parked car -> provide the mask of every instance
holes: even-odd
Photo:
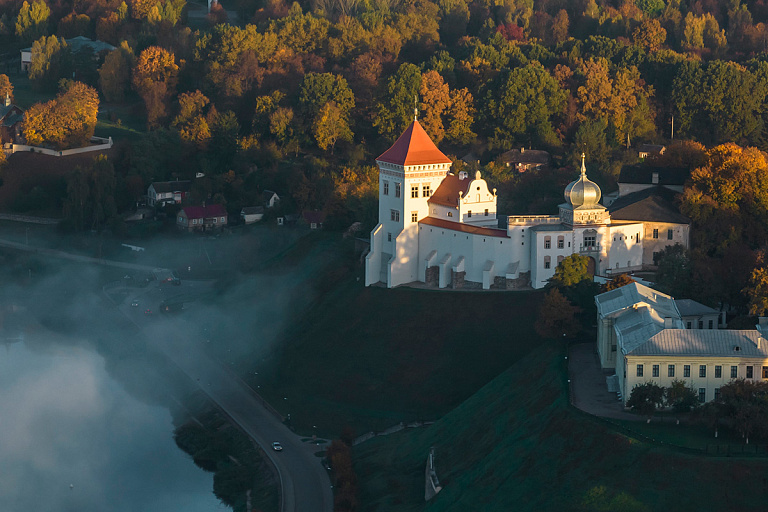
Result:
[[[137,307],[139,306],[139,302],[138,300],[134,300],[131,302],[131,306],[133,307]]]
[[[272,445],[273,450],[276,451],[282,451],[283,449],[282,445],[278,442],[273,442]]]

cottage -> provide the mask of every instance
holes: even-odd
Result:
[[[244,224],[251,224],[256,222],[261,221],[264,215],[264,206],[256,206],[254,207],[245,207],[241,209],[241,219]]]
[[[279,196],[273,191],[269,190],[265,190],[262,195],[263,202],[266,208],[272,208],[279,204],[280,200]]]
[[[322,229],[325,216],[324,212],[318,211],[307,211],[303,213],[303,218],[306,223],[310,228],[312,230]]]
[[[501,159],[503,165],[514,168],[519,172],[524,172],[532,170],[537,170],[544,167],[549,166],[551,159],[550,155],[547,151],[537,150],[527,150],[521,147],[519,150],[515,149],[502,154]]]
[[[154,182],[149,187],[147,197],[149,206],[164,206],[167,204],[181,204],[184,199],[187,195],[191,187],[191,181],[171,181],[167,182]]]
[[[177,214],[177,226],[181,229],[189,231],[207,231],[218,230],[226,226],[228,217],[226,210],[222,205],[215,204],[207,206],[193,206],[184,208]]]
[[[647,144],[643,144],[638,147],[638,157],[642,159],[648,158],[650,156],[656,156],[663,155],[666,150],[666,147],[662,145]]]
[[[3,143],[13,143],[19,140],[21,131],[21,127],[24,119],[24,111],[19,107],[11,103],[10,97],[7,93],[3,105],[0,109],[0,140]]]

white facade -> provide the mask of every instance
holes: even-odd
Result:
[[[463,172],[456,175],[450,172],[451,162],[437,148],[415,120],[393,146],[376,160],[379,170],[379,225],[371,232],[371,249],[366,258],[366,286],[379,282],[391,287],[417,281],[440,287],[460,287],[467,283],[488,290],[491,286],[516,287],[530,285],[535,289],[545,286],[562,259],[575,253],[592,257],[594,273],[605,275],[639,269],[642,265],[644,231],[642,223],[626,222],[612,224],[607,210],[599,203],[600,191],[597,185],[587,179],[583,161],[581,177],[569,185],[558,216],[526,216],[510,217],[505,228],[498,228],[496,189],[490,189],[478,171],[473,178]]]

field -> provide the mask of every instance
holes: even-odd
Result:
[[[542,511],[628,511],[683,510],[753,511],[764,510],[768,487],[765,477],[768,461],[726,458],[695,457],[647,444],[612,431],[601,422],[572,408],[568,403],[563,351],[550,343],[539,347],[431,427],[374,439],[354,448],[355,466],[361,488],[361,510],[372,511]],[[430,446],[435,446],[437,474],[444,489],[427,505],[424,501],[424,468]]]

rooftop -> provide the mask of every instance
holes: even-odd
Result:
[[[652,355],[665,356],[688,355],[706,357],[768,357],[768,341],[762,338],[757,330],[693,329],[665,329],[652,337],[645,343],[631,351],[631,355]]]
[[[227,212],[223,205],[217,204],[205,206],[191,206],[183,208],[182,211],[186,214],[187,218],[192,219],[210,218],[215,217],[226,216]]]
[[[660,186],[656,186],[620,197],[613,202],[609,208],[612,220],[623,220],[672,223],[681,224],[690,224],[691,220],[680,212],[678,207],[674,202],[675,192]]]
[[[397,140],[390,148],[377,158],[378,161],[406,166],[427,164],[452,163],[450,159],[443,154],[436,146],[422,127],[417,120],[414,120]]]
[[[664,186],[683,186],[690,173],[688,169],[684,168],[655,167],[646,165],[635,165],[623,167],[620,173],[618,182],[628,184],[653,184],[653,174],[658,172],[658,184]]]
[[[700,303],[690,299],[674,299],[676,305],[680,313],[680,315],[684,317],[689,316],[697,316],[715,314],[719,314],[719,311]]]
[[[426,225],[435,227],[469,234],[486,236],[504,238],[508,238],[506,230],[475,226],[463,223],[444,220],[431,217],[426,217],[418,221],[420,225]]]
[[[644,303],[659,311],[660,315],[667,317],[680,318],[680,314],[675,304],[675,300],[670,296],[636,282],[627,285],[595,296],[595,300],[599,313],[603,316],[607,316],[632,307],[636,304]]]
[[[550,155],[547,151],[537,150],[527,150],[524,148],[519,149],[514,149],[506,152],[501,155],[501,159],[503,163],[540,164],[548,164],[550,161]]]
[[[191,181],[169,181],[167,182],[153,182],[151,185],[154,189],[156,193],[186,192],[190,190],[191,186]]]
[[[428,203],[434,203],[455,208],[458,207],[459,197],[459,192],[465,195],[468,190],[470,182],[474,180],[467,177],[462,179],[456,174],[448,173],[437,188],[428,199]]]

